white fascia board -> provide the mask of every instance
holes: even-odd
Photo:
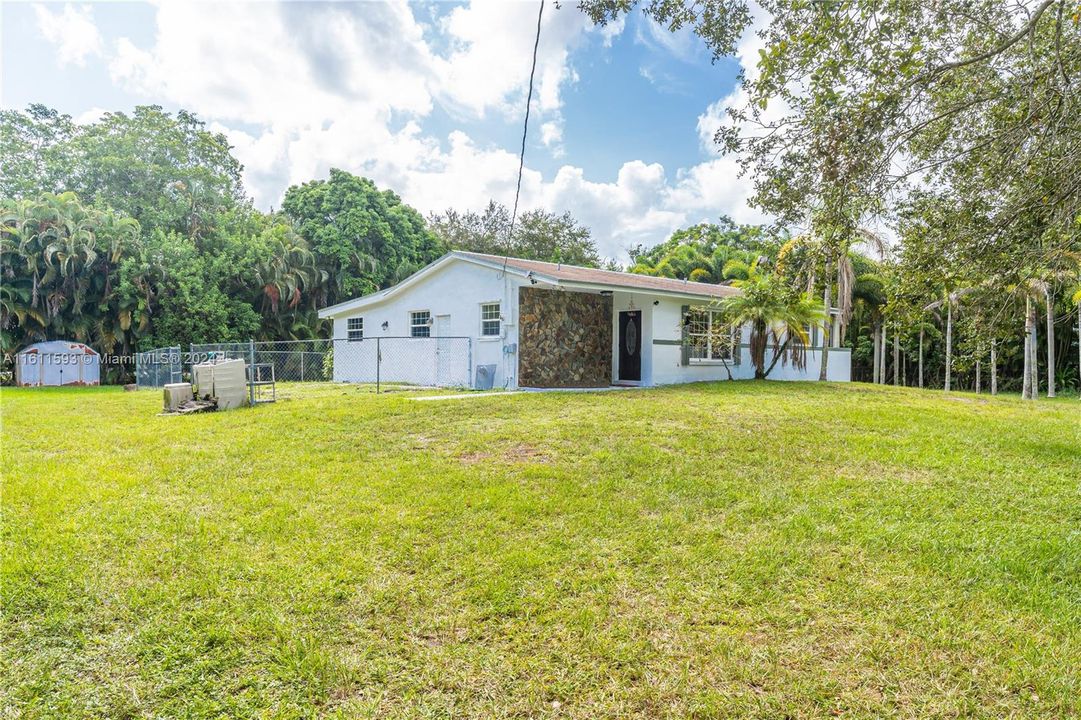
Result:
[[[504,269],[502,264],[481,259],[457,252],[452,250],[399,283],[386,289],[325,308],[318,312],[319,319],[332,318],[366,308],[384,301],[419,282],[438,269],[452,261],[458,260],[500,271]],[[525,278],[528,274],[515,267],[506,266],[506,272]],[[534,277],[547,282],[556,282],[535,273]]]
[[[318,312],[319,319],[332,318],[379,303],[391,297],[401,291],[411,286],[451,260],[454,254],[447,253],[397,284],[385,289],[324,308]]]
[[[642,295],[655,295],[677,299],[696,300],[702,302],[713,300],[721,300],[739,293],[711,295],[705,295],[694,293],[682,293],[675,291],[644,288],[632,286],[583,283],[556,279],[555,284],[572,291],[598,292],[605,291],[616,291]]]
[[[515,266],[497,261],[493,261],[456,252],[449,253],[459,259],[481,266],[525,278],[532,277],[540,282],[555,284],[560,282],[553,277],[533,270],[524,270]]]

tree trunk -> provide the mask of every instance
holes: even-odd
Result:
[[[946,344],[946,363],[945,370],[944,391],[949,392],[951,388],[952,354],[952,331],[953,327],[952,316],[952,298],[947,296],[947,321]]]
[[[979,357],[977,357],[975,367],[975,390],[976,394],[981,394],[981,362]]]
[[[780,347],[777,353],[773,355],[770,365],[762,374],[761,378],[755,378],[758,379],[766,379],[784,353],[786,352],[791,340],[791,336],[786,334],[786,338],[784,342]]]
[[[825,270],[825,284],[823,300],[825,308],[827,314],[826,321],[823,325],[823,336],[821,354],[821,359],[819,381],[827,381],[829,347],[832,333],[832,325],[831,302],[832,290],[829,261],[827,258]]]
[[[878,340],[880,346],[879,357],[879,381],[882,385],[886,383],[886,325],[884,322],[880,330],[880,334]]]
[[[1032,376],[1031,385],[1031,393],[1033,401],[1039,399],[1039,380],[1038,357],[1038,332],[1037,309],[1035,303],[1033,303],[1030,310],[1031,316],[1030,329],[1031,369]]]
[[[896,388],[900,383],[899,370],[900,372],[900,359],[899,338],[896,329],[893,338],[893,356],[892,360],[893,364],[893,384]]]
[[[1049,284],[1045,291],[1047,339],[1047,397],[1051,398],[1055,397],[1055,359],[1054,336],[1054,315],[1053,296]]]
[[[919,351],[918,372],[919,376],[918,381],[918,385],[921,390],[924,386],[924,329],[921,322],[921,325],[919,335]]]
[[[872,339],[873,343],[873,360],[872,381],[875,385],[879,383],[879,327],[876,323],[873,327]]]
[[[1079,386],[1081,390],[1081,303],[1078,306],[1078,351],[1079,349],[1078,356]]]
[[[996,340],[992,338],[991,343],[990,359],[991,385],[991,395],[993,396],[997,395],[997,355]]]
[[[755,320],[755,326],[752,331],[752,338],[759,338],[751,342],[751,359],[755,369],[754,378],[757,380],[765,379],[767,373],[765,369],[765,352],[767,343],[765,339],[766,329],[765,324]],[[774,355],[774,361],[778,357]]]
[[[1023,366],[1022,400],[1033,400],[1032,383],[1033,374],[1032,369],[1033,352],[1032,345],[1032,332],[1033,315],[1031,309],[1031,298],[1026,296],[1024,345]]]

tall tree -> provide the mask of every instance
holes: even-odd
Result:
[[[560,215],[542,210],[532,210],[522,214],[511,229],[510,211],[502,204],[491,201],[481,213],[471,211],[461,212],[452,209],[430,216],[429,225],[445,246],[451,249],[517,257],[542,261],[589,267],[600,267],[606,263],[599,253],[588,228],[582,225],[567,211]]]
[[[329,305],[386,287],[406,277],[441,254],[444,246],[427,227],[422,216],[390,190],[380,190],[372,181],[338,169],[332,169],[328,180],[316,180],[287,189],[281,209],[295,224],[298,233],[307,243],[316,260],[316,267],[327,273],[328,281],[319,305]]]
[[[131,314],[120,294],[119,268],[123,262],[141,251],[138,222],[110,210],[102,210],[82,204],[72,192],[59,195],[45,194],[37,200],[8,200],[0,202],[0,278],[3,291],[0,295],[0,340],[4,353],[38,340],[72,338],[94,344],[106,351],[127,347],[132,339]]]
[[[913,192],[909,178],[918,178],[956,212],[944,253],[933,253],[931,243],[923,243],[925,261],[984,280],[997,274],[1000,288],[1031,279],[1049,253],[1077,249],[1081,228],[1077,221],[1081,202],[1081,91],[1081,23],[1071,0],[945,0],[933,3],[914,2],[763,0],[757,4],[766,20],[759,34],[764,46],[755,67],[742,77],[744,104],[732,108],[716,138],[726,151],[737,153],[745,172],[756,182],[752,203],[775,214],[781,222],[805,226],[825,242],[824,273],[840,257],[862,217],[888,212],[886,200],[903,200]],[[640,5],[645,13],[669,28],[693,27],[717,56],[731,54],[752,18],[746,0],[654,0]],[[579,4],[598,22],[610,21],[640,4],[632,0],[584,0]]]
[[[174,115],[157,106],[138,106],[130,115],[122,112],[107,113],[97,122],[74,126],[68,117],[34,104],[27,112],[5,111],[0,120],[0,166],[5,170],[1,188],[7,197],[34,197],[40,192],[72,191],[85,202],[106,205],[139,221],[146,234],[157,228],[200,238],[212,233],[222,212],[246,201],[240,179],[242,166],[232,155],[225,135],[210,132],[193,114],[182,110]]]
[[[718,283],[735,279],[747,279],[749,266],[760,257],[775,258],[786,235],[770,233],[762,226],[736,224],[727,217],[723,217],[716,223],[704,223],[677,230],[664,242],[650,248],[639,246],[630,250],[631,263],[630,272],[703,282]]]
[[[58,193],[68,189],[67,182],[74,168],[73,152],[70,142],[77,128],[71,117],[40,104],[31,104],[25,112],[17,110],[0,110],[0,198],[12,199],[33,197],[42,192]]]

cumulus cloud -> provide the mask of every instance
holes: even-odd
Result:
[[[99,107],[94,107],[80,113],[74,117],[74,122],[79,125],[89,125],[100,121],[108,112],[107,110]]]
[[[157,7],[155,40],[141,46],[124,37],[114,42],[109,55],[109,71],[117,85],[155,102],[171,102],[195,112],[228,138],[244,167],[245,184],[259,207],[278,206],[287,186],[325,176],[332,166],[361,174],[394,191],[423,213],[483,207],[489,199],[512,204],[518,172],[518,148],[494,146],[456,128],[433,134],[429,123],[435,107],[444,110],[454,126],[480,121],[519,122],[523,111],[536,21],[535,4],[478,2],[419,18],[405,2],[345,4],[219,3],[163,3]],[[668,173],[661,164],[636,161],[633,148],[615,178],[591,178],[583,168],[567,163],[546,177],[527,162],[522,181],[521,207],[569,211],[590,228],[603,254],[622,260],[636,243],[657,243],[681,225],[709,220],[726,213],[743,222],[761,219],[746,209],[747,184],[734,180],[737,169],[732,159],[717,158]],[[597,30],[576,7],[545,9],[531,127],[532,140],[553,158],[562,156],[565,129],[562,111],[565,93],[578,79],[572,63],[574,52],[593,35],[602,46],[622,30],[622,22]],[[671,51],[678,52],[687,38],[676,37]],[[667,41],[663,28],[651,42]]]
[[[562,142],[563,136],[563,128],[561,119],[559,120],[554,120],[543,123],[540,128],[542,144],[552,150],[555,157],[561,157],[563,154]]]
[[[531,3],[497,2],[474,2],[453,10],[442,24],[453,49],[448,56],[437,61],[436,67],[441,80],[439,90],[442,96],[457,106],[482,117],[491,108],[513,117],[521,114],[528,81],[536,30],[537,6]],[[562,104],[561,93],[563,86],[576,80],[577,76],[569,62],[570,53],[581,43],[590,25],[587,17],[573,8],[550,8],[543,14],[535,84],[536,108],[542,112],[557,111]]]
[[[603,47],[610,47],[616,38],[622,34],[625,28],[626,15],[621,15],[616,19],[609,22],[601,28],[600,32],[602,39]]]
[[[363,7],[333,4],[313,6],[284,3],[164,3],[157,8],[157,38],[151,49],[141,49],[125,37],[119,40],[109,68],[115,82],[144,95],[163,97],[213,119],[281,127],[304,128],[355,112],[357,108],[389,118],[392,112],[426,115],[432,108],[433,58],[408,7],[393,3],[365,3]]]
[[[91,7],[86,5],[77,7],[71,4],[65,4],[62,9],[55,12],[40,4],[35,4],[34,9],[39,31],[48,42],[55,46],[57,65],[63,67],[68,65],[85,66],[88,57],[100,55],[102,51],[102,38],[94,21]]]

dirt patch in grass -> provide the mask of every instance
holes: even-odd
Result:
[[[543,451],[533,446],[526,444],[517,444],[503,451],[503,459],[512,462],[523,462],[547,464],[552,462],[551,457]]]
[[[458,460],[465,464],[472,465],[491,461],[493,457],[491,453],[482,451],[470,451],[472,452],[463,453],[458,455]]]
[[[549,454],[534,446],[523,443],[519,443],[495,452],[485,451],[471,451],[459,454],[458,458],[462,463],[471,465],[475,464],[495,462],[506,463],[522,463],[549,464],[554,461]]]
[[[410,447],[415,450],[425,450],[430,448],[435,440],[433,437],[423,434],[413,434],[408,437]]]

